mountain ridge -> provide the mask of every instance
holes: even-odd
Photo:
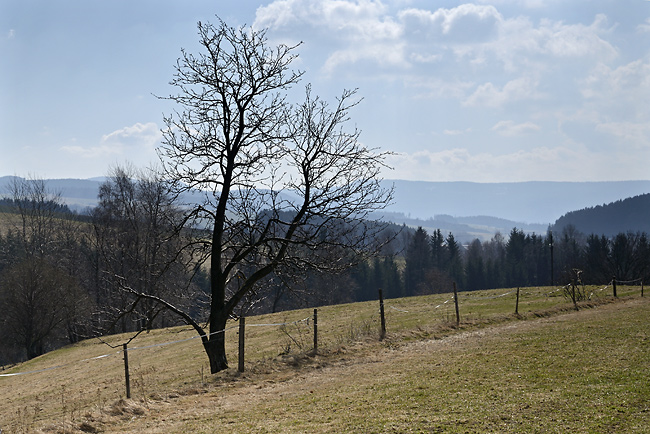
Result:
[[[554,228],[559,231],[570,225],[574,227],[579,231],[586,234],[604,235],[609,237],[628,232],[641,232],[650,233],[650,193],[640,195],[623,199],[608,204],[585,208],[566,213],[555,222]]]
[[[517,183],[481,183],[462,181],[436,182],[425,181],[383,180],[382,187],[389,188],[394,186],[394,201],[379,216],[389,221],[410,226],[422,226],[428,229],[441,229],[444,233],[451,232],[462,242],[476,238],[488,239],[496,232],[507,233],[514,227],[529,232],[544,233],[548,227],[569,212],[611,203],[650,192],[650,181],[608,181],[588,182],[532,181]],[[48,179],[44,180],[52,191],[60,193],[63,201],[73,210],[82,211],[97,204],[97,193],[103,177],[87,179]],[[16,176],[0,176],[0,196],[8,194],[8,187]]]
[[[473,216],[477,215],[490,216],[520,222],[535,224],[550,224],[566,213],[575,210],[608,203],[618,200],[650,192],[650,181],[607,181],[585,182],[541,181],[530,181],[518,183],[479,183],[459,181],[441,182],[386,180],[383,185],[395,184],[395,204],[385,208],[389,212],[409,212],[413,218],[425,219],[440,214],[448,214],[454,216]],[[440,200],[433,205],[424,199]]]

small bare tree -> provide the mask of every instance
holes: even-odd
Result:
[[[571,299],[573,303],[576,310],[578,310],[578,302],[586,301],[588,297],[585,285],[582,278],[583,271],[578,269],[572,269],[573,276],[571,282],[564,287],[564,293],[565,297]]]
[[[74,270],[67,267],[66,258],[70,250],[74,250],[76,225],[66,207],[62,204],[59,194],[50,191],[43,180],[28,180],[17,178],[10,187],[11,211],[3,215],[7,220],[7,243],[11,251],[4,254],[6,261],[0,280],[0,309],[7,339],[17,342],[24,350],[28,358],[36,357],[55,345],[66,332],[71,341],[76,339],[75,330],[88,309],[87,296],[80,288],[80,283],[74,276]]]
[[[99,255],[100,266],[105,293],[100,295],[100,317],[104,323],[122,332],[144,329],[166,325],[162,320],[164,307],[150,298],[143,298],[136,294],[145,294],[162,298],[181,307],[190,305],[191,294],[185,281],[191,273],[192,259],[182,254],[183,235],[178,230],[182,216],[165,183],[153,171],[139,170],[129,166],[121,167],[112,168],[109,178],[99,188],[99,205],[93,210],[93,231],[92,242]]]
[[[393,192],[380,187],[379,173],[386,155],[361,145],[358,130],[345,131],[349,110],[358,104],[355,91],[344,91],[333,107],[312,94],[308,85],[305,102],[292,107],[286,102],[287,90],[299,81],[303,73],[289,71],[297,46],[270,46],[263,30],[230,27],[220,20],[217,25],[198,23],[198,29],[202,51],[197,57],[182,50],[172,82],[179,92],[167,98],[180,105],[180,110],[165,119],[167,126],[160,152],[165,178],[175,181],[177,195],[200,191],[202,203],[191,207],[186,221],[210,229],[210,238],[196,238],[197,245],[204,248],[204,258],[210,265],[211,300],[208,332],[173,304],[158,300],[183,317],[200,334],[213,374],[227,368],[224,331],[228,319],[243,300],[260,289],[260,285],[274,273],[286,276],[311,270],[335,270],[343,268],[377,251],[370,241],[383,227],[379,222],[367,222],[370,213],[385,207]]]

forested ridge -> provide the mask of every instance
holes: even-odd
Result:
[[[593,233],[611,236],[628,231],[633,227],[635,231],[650,232],[650,193],[619,200],[611,203],[569,212],[556,221],[554,227],[559,230],[570,225],[585,233]]]

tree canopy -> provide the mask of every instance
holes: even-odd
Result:
[[[288,90],[300,81],[303,72],[290,70],[298,46],[271,46],[264,30],[230,27],[220,19],[216,25],[198,23],[201,52],[195,55],[183,50],[171,83],[178,92],[167,97],[178,105],[178,110],[166,118],[163,143],[160,152],[165,178],[174,181],[176,195],[199,191],[203,198],[200,204],[189,208],[186,221],[212,229],[210,238],[196,239],[210,265],[211,306],[209,322],[211,332],[202,334],[204,347],[210,359],[212,373],[227,368],[223,332],[228,318],[251,292],[264,297],[262,283],[274,274],[300,272],[311,269],[342,269],[378,250],[370,242],[383,226],[368,222],[369,215],[389,203],[392,191],[380,187],[380,171],[384,166],[385,155],[360,143],[358,129],[348,127],[349,111],[359,103],[356,90],[344,90],[333,105],[312,94],[310,85],[306,86],[304,101],[298,104],[288,103]]]

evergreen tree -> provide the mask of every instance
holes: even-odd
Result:
[[[650,272],[650,242],[646,233],[644,232],[640,234],[635,251],[635,259],[633,269],[632,271],[635,278],[640,278],[647,282]]]
[[[405,295],[404,291],[404,287],[399,269],[395,261],[393,256],[385,256],[381,262],[382,270],[382,274],[383,288],[385,288],[386,297],[393,298],[402,297]]]
[[[456,282],[458,287],[461,288],[464,286],[464,274],[461,251],[461,246],[456,241],[452,233],[450,232],[446,239],[447,258],[445,270],[454,282]]]
[[[609,253],[610,243],[608,239],[605,235],[599,236],[592,234],[587,237],[587,243],[585,251],[585,271],[583,275],[584,282],[590,284],[603,284],[611,279],[613,272],[610,267]]]
[[[486,274],[485,269],[483,247],[479,239],[475,239],[470,244],[467,253],[465,271],[466,280],[465,289],[472,291],[486,288]]]
[[[618,233],[612,243],[610,258],[613,273],[616,278],[622,280],[631,280],[636,278],[633,273],[635,266],[635,253],[640,235],[631,233]]]
[[[555,255],[557,266],[556,268],[557,272],[556,282],[559,277],[560,283],[564,282],[564,284],[568,283],[573,277],[575,269],[584,270],[584,260],[583,249],[585,236],[573,226],[570,225],[563,228],[560,240],[556,245],[556,255]]]
[[[424,293],[426,285],[426,270],[431,267],[429,241],[427,233],[422,227],[418,227],[407,247],[405,259],[406,263],[404,275],[405,289],[405,294],[409,296]]]
[[[431,262],[432,266],[442,271],[445,267],[447,259],[447,252],[444,238],[442,234],[440,229],[435,230],[430,238]]]
[[[527,278],[525,270],[525,261],[526,237],[523,231],[516,228],[512,228],[509,238],[506,244],[506,285],[510,287],[519,286],[526,286],[527,282]]]
[[[486,284],[487,288],[498,288],[504,286],[504,280],[505,248],[503,236],[498,231],[489,242],[484,245],[486,276]]]

